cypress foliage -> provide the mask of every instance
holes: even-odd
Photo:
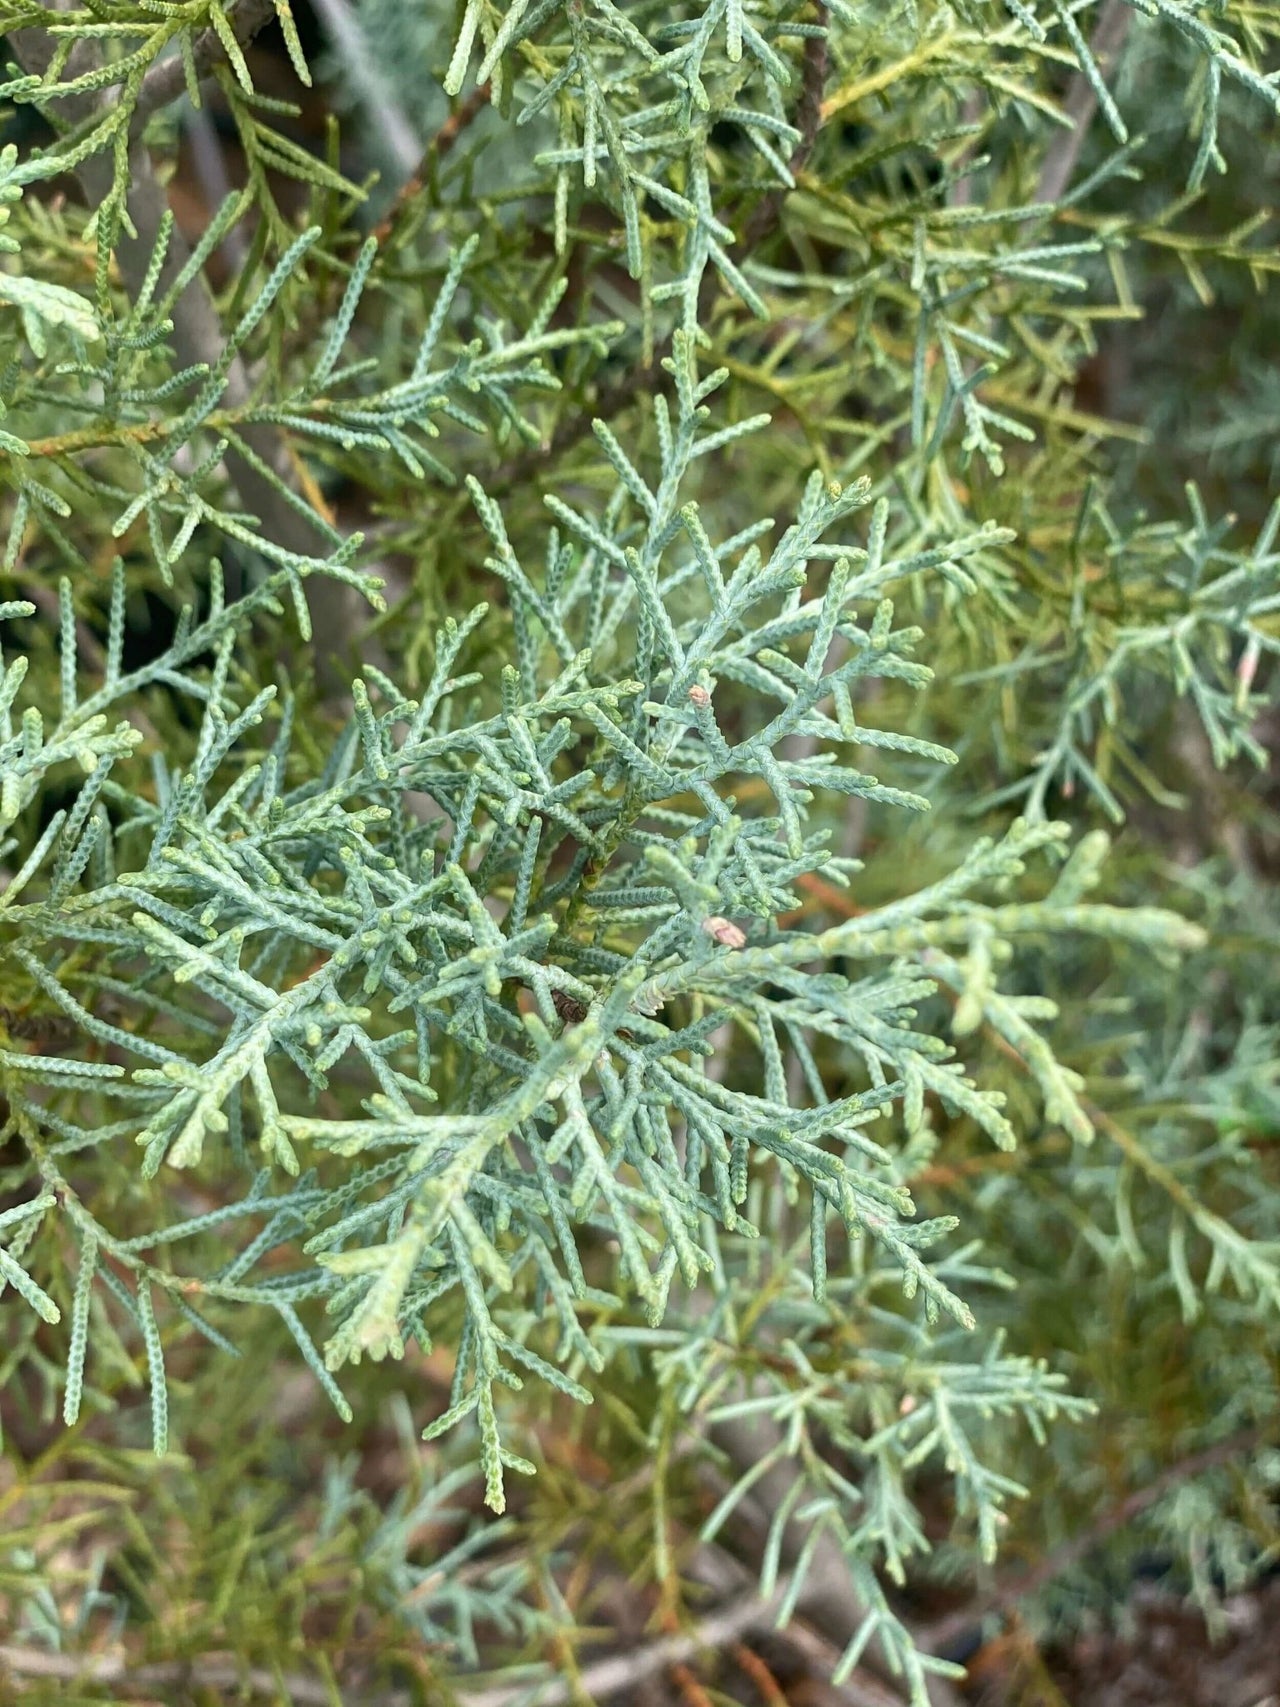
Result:
[[[34,1691],[251,1687],[279,1699],[570,1699],[603,1579],[638,1585],[659,1634],[696,1628],[728,1581],[757,1620],[811,1620],[838,1682],[869,1671],[921,1707],[962,1674],[916,1617],[957,1585],[981,1607],[1003,1542],[1030,1564],[1035,1615],[1064,1628],[1147,1553],[1210,1606],[1274,1553],[1280,1221],[1272,782],[1280,585],[1269,286],[1280,67],[1273,10],[1245,2],[740,0],[672,5],[325,0],[312,27],[283,0],[11,4],[0,158],[0,479],[4,493],[0,753],[3,1399],[11,1466],[0,1574],[9,1637]],[[181,193],[202,147],[209,206],[193,219]]]

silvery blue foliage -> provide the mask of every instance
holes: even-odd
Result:
[[[21,1145],[20,1190],[0,1214],[2,1308],[36,1314],[69,1425],[98,1405],[94,1373],[128,1336],[145,1366],[156,1451],[170,1445],[170,1354],[189,1327],[222,1359],[274,1331],[348,1418],[361,1364],[440,1350],[453,1371],[449,1399],[414,1425],[481,1470],[490,1507],[507,1504],[506,1472],[533,1470],[518,1394],[526,1382],[589,1405],[625,1376],[653,1396],[644,1443],[663,1477],[682,1430],[706,1441],[763,1419],[773,1433],[698,1520],[710,1544],[779,1465],[792,1480],[769,1520],[758,1576],[789,1614],[830,1551],[866,1609],[839,1675],[877,1644],[923,1703],[931,1671],[886,1592],[930,1546],[913,1479],[940,1468],[964,1558],[988,1563],[1023,1480],[1007,1442],[1092,1415],[1090,1398],[1016,1329],[1028,1295],[1071,1341],[1073,1303],[1122,1283],[1169,1335],[1191,1329],[1242,1416],[1263,1410],[1275,1378],[1237,1330],[1280,1306],[1273,1186],[1254,1144],[1275,1122],[1274,1029],[1262,997],[1220,1025],[1201,997],[1266,991],[1274,944],[1248,884],[1118,860],[1085,808],[1123,823],[1133,781],[1164,801],[1144,753],[1182,702],[1216,763],[1264,762],[1280,566],[1273,506],[1243,547],[1193,485],[1186,520],[1141,517],[1095,474],[1104,426],[1071,391],[1104,313],[1130,315],[1126,244],[1174,247],[1194,289],[1213,257],[1265,275],[1251,225],[1220,239],[1097,210],[1140,170],[1130,75],[1089,44],[1114,5],[564,4],[360,7],[358,27],[397,99],[438,73],[424,135],[465,95],[481,128],[370,231],[360,189],[255,89],[244,47],[270,13],[309,78],[287,5],[194,3],[4,18],[28,54],[5,88],[52,127],[47,149],[0,154],[0,399],[7,513],[0,755],[5,1135]],[[1156,0],[1137,6],[1135,63],[1194,67],[1186,120],[1188,193],[1225,170],[1228,118],[1278,108],[1256,18]],[[530,1572],[442,1594],[408,1559],[407,1531],[449,1512],[457,1471],[372,1526],[370,1581],[417,1608],[416,1638],[469,1644],[473,1617],[520,1623]],[[166,109],[218,92],[247,177],[186,245],[138,139],[164,143]],[[1036,199],[1062,138],[1046,118],[1068,72],[1070,97],[1098,112],[1082,167],[1059,198]],[[1188,1523],[1242,1573],[1250,1538],[1215,1498]],[[976,1179],[961,1216],[923,1206],[951,1148]],[[361,655],[336,696],[310,666],[325,650]],[[234,229],[252,246],[240,277],[216,279],[219,246]],[[75,172],[95,212],[53,204],[46,181]],[[335,1528],[358,1504],[335,1472],[324,1507]],[[342,525],[344,482],[358,493],[371,538]],[[870,815],[879,857],[847,836]]]

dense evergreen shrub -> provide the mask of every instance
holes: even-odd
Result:
[[[283,1700],[600,1698],[768,1621],[817,1632],[836,1682],[876,1675],[911,1702],[955,1700],[949,1632],[1022,1604],[1066,1628],[1144,1558],[1211,1604],[1275,1556],[1280,1282],[1274,745],[1280,567],[1271,199],[1277,191],[1280,13],[1250,0],[916,0],[912,3],[327,0],[305,17],[283,0],[7,0],[0,298],[5,660],[0,706],[5,1535],[0,1552],[7,1663],[25,1696],[212,1698],[237,1686]],[[634,1643],[615,1675],[589,1670],[602,1624]]]

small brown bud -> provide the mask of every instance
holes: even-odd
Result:
[[[688,699],[695,707],[704,708],[710,705],[711,696],[707,689],[699,684],[693,684],[688,691]]]
[[[578,1025],[586,1016],[587,1009],[578,999],[558,988],[552,991],[552,1002],[556,1012],[566,1026]]]
[[[722,946],[735,949],[743,947],[746,942],[745,933],[735,924],[722,916],[712,916],[702,921],[702,929]]]

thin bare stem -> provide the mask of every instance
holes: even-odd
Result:
[[[187,88],[182,56],[174,55],[153,67],[143,78],[131,122],[131,136],[137,136],[152,115],[181,97]],[[241,0],[228,18],[234,35],[241,46],[247,45],[276,14],[275,0]],[[193,55],[197,76],[202,78],[225,59],[224,47],[216,31],[208,28],[193,43]]]
[[[947,197],[948,207],[961,207],[973,204],[974,178],[972,172],[961,172],[951,185]],[[983,118],[986,107],[986,97],[982,89],[974,89],[966,96],[961,113],[961,121],[966,127],[978,125]],[[957,173],[967,163],[974,153],[975,141],[971,138],[964,143],[956,162]]]
[[[1097,95],[1090,81],[1080,70],[1072,78],[1063,109],[1071,121],[1071,128],[1058,133],[1046,154],[1034,199],[1040,204],[1055,204],[1060,201],[1073,175],[1098,103]],[[1118,55],[1125,41],[1132,15],[1132,8],[1122,0],[1107,0],[1090,43],[1090,51],[1100,70],[1105,73]]]
[[[807,39],[803,61],[802,87],[796,115],[800,136],[788,162],[788,169],[793,178],[798,176],[811,158],[822,122],[822,99],[829,72],[829,53],[826,33]],[[738,246],[740,256],[748,256],[779,225],[787,191],[780,185],[763,198],[748,223]],[[816,21],[825,31],[829,23],[829,11],[825,0],[815,0]]]
[[[1255,1450],[1267,1437],[1267,1431],[1258,1425],[1236,1433],[1210,1447],[1182,1458],[1145,1485],[1106,1509],[1086,1529],[1049,1553],[1032,1569],[1004,1579],[990,1594],[917,1632],[922,1647],[936,1653],[995,1614],[1007,1615],[1021,1602],[1044,1589],[1161,1500],[1168,1492],[1198,1475]]]
[[[374,232],[379,244],[384,243],[391,235],[401,211],[423,188],[435,164],[451,150],[463,132],[488,103],[490,95],[490,85],[486,83],[479,86],[457,106],[431,139],[412,173],[401,186],[392,206]]]

